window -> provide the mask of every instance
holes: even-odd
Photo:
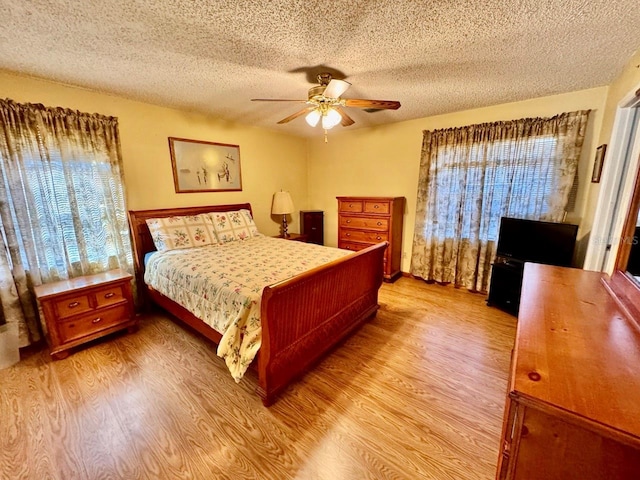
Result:
[[[438,161],[432,163],[432,169],[437,169],[437,187],[442,192],[447,192],[447,217],[462,216],[462,223],[444,222],[444,228],[437,230],[439,239],[458,237],[456,230],[461,228],[460,237],[471,240],[497,241],[501,216],[514,216],[522,218],[539,218],[549,213],[549,198],[554,185],[549,179],[556,167],[553,162],[557,141],[552,135],[528,138],[524,143],[507,140],[493,142],[489,144],[473,144],[461,161],[457,147],[446,145],[437,150]],[[478,224],[475,218],[477,209],[485,213],[481,220],[482,228],[472,228]],[[480,198],[481,206],[476,205]],[[530,201],[534,196],[537,201]]]
[[[108,156],[93,155],[92,159],[64,163],[61,159],[57,158],[44,162],[40,159],[24,159],[24,185],[31,190],[35,212],[28,212],[32,218],[37,220],[44,250],[38,258],[45,263],[48,270],[65,271],[67,263],[71,265],[86,262],[100,271],[109,268],[110,259],[118,255],[118,245],[129,244],[128,229],[115,230],[106,226],[116,217],[119,225],[126,224],[126,213],[123,208],[112,212],[108,208],[115,198],[117,204],[124,206],[124,193],[120,184],[114,181]],[[128,262],[133,262],[131,250],[127,248],[126,255]],[[25,265],[29,264],[25,256],[25,249],[21,249],[22,258]]]

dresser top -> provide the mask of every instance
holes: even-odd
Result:
[[[364,200],[381,201],[385,201],[404,200],[406,197],[384,197],[362,196],[337,196],[336,198],[339,200]]]
[[[97,286],[132,279],[132,275],[120,269],[116,269],[102,273],[78,277],[67,280],[58,281],[37,286],[34,289],[37,298],[42,299],[71,292],[76,292]]]
[[[604,273],[527,263],[525,267],[512,372],[512,394],[539,405],[553,407],[571,415],[578,420],[629,436],[640,442],[640,331],[623,313],[601,283]]]

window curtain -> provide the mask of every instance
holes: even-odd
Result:
[[[59,108],[50,108],[34,104],[19,104],[7,99],[0,101],[0,272],[0,303],[5,321],[18,323],[21,348],[42,338],[33,291],[35,285],[118,268],[133,272],[133,259],[126,210],[117,118]]]
[[[430,131],[424,131],[417,198],[416,218],[411,267],[412,274],[426,280],[452,284],[474,291],[487,292],[491,267],[495,254],[500,218],[505,216],[558,222],[562,221],[576,175],[578,162],[586,128],[589,111],[578,111],[561,114],[551,118],[532,118]]]

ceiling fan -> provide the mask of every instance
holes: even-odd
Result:
[[[320,122],[325,131],[334,127],[339,123],[346,127],[355,123],[353,119],[341,108],[346,107],[352,107],[374,110],[386,109],[397,110],[401,105],[399,101],[359,99],[346,99],[340,98],[352,84],[343,80],[333,79],[330,73],[320,73],[317,77],[319,84],[309,89],[307,100],[272,99],[252,99],[252,101],[291,102],[306,103],[307,107],[277,122],[279,124],[287,123],[301,116],[306,114],[305,119],[310,126],[315,127]]]

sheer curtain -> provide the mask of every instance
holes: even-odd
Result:
[[[0,100],[0,244],[0,302],[5,320],[19,324],[20,347],[40,340],[40,328],[32,290],[34,285],[119,268],[133,272],[133,260],[125,204],[125,197],[117,118],[59,108],[50,108],[34,104],[19,104],[9,100]]]
[[[508,216],[538,220],[561,221],[576,177],[577,167],[586,127],[589,111],[568,112],[551,118],[531,118],[424,132],[419,179],[415,230],[411,266],[411,273],[426,280],[452,284],[474,291],[487,292],[491,263],[494,257],[500,217]]]

